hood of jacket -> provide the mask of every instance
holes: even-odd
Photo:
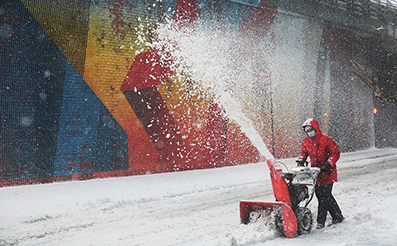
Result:
[[[315,129],[316,133],[316,135],[312,138],[317,138],[322,135],[322,133],[320,129],[318,121],[312,118],[307,119],[303,124],[302,127],[304,130],[304,127],[309,126],[313,127]]]

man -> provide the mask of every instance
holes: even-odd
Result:
[[[323,228],[326,220],[327,212],[331,213],[332,219],[332,224],[341,223],[344,219],[341,211],[335,199],[332,194],[333,183],[337,181],[337,170],[336,163],[341,155],[338,147],[332,139],[321,132],[318,122],[314,119],[307,119],[302,126],[307,136],[302,140],[301,153],[296,162],[297,162],[299,166],[303,166],[307,158],[310,157],[311,167],[320,167],[320,175],[315,185],[315,192],[318,202],[317,229]]]

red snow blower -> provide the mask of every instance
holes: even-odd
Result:
[[[290,173],[287,168],[283,163],[279,162],[274,159],[267,159],[266,162],[270,171],[270,176],[276,201],[272,202],[244,201],[240,201],[240,215],[241,223],[248,224],[258,222],[260,217],[270,217],[274,215],[274,221],[277,231],[289,238],[293,237],[297,235],[306,234],[310,232],[312,225],[312,213],[307,207],[313,197],[314,191],[314,185],[320,172],[319,168],[312,168],[307,166],[303,167],[294,167]],[[281,164],[287,169],[287,172],[283,172]],[[299,205],[307,200],[303,207]],[[310,193],[308,186],[313,186]],[[308,180],[314,183],[303,183]]]

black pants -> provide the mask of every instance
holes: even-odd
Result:
[[[315,186],[315,193],[318,200],[318,208],[317,223],[323,225],[324,225],[326,220],[327,212],[330,212],[333,222],[334,222],[343,218],[342,213],[335,199],[332,194],[333,183],[327,185]]]

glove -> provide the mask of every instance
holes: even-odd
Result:
[[[296,161],[297,165],[297,166],[304,167],[304,162],[298,160]]]
[[[323,167],[321,167],[320,171],[321,173],[325,173],[331,171],[331,164],[327,162]]]

